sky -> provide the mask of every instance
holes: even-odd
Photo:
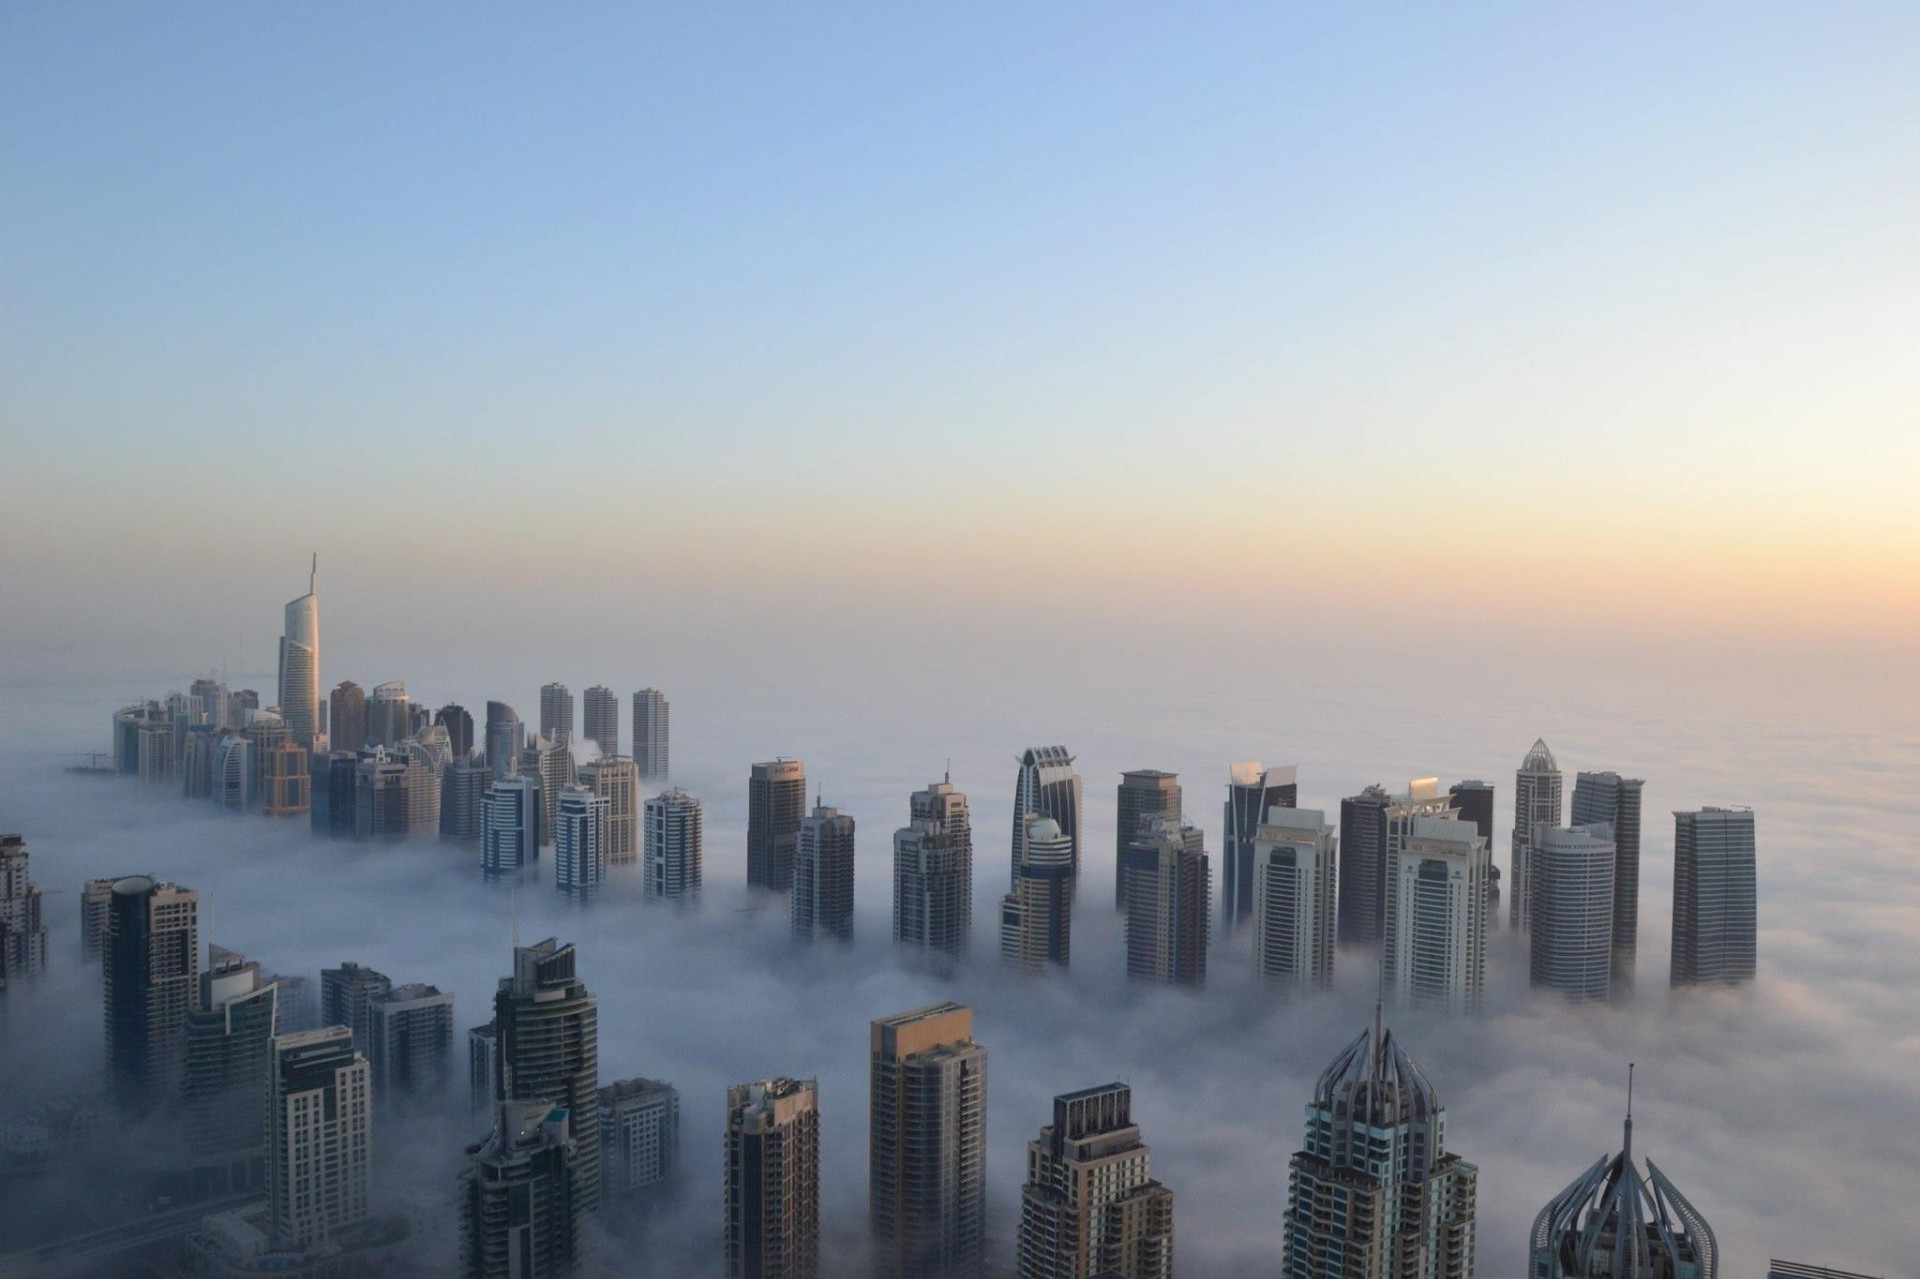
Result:
[[[1115,621],[1149,595],[1229,632],[1212,603],[1232,592],[1252,625],[1318,609],[1320,631],[1485,628],[1526,643],[1768,647],[1817,661],[1836,644],[1888,658],[1920,636],[1920,504],[1914,503],[1920,97],[1908,60],[1920,19],[1908,5],[1394,6],[809,7],[573,6],[423,6],[8,6],[0,28],[0,416],[9,440],[0,533],[36,552],[9,566],[8,648],[47,661],[134,609],[176,662],[201,638],[176,620],[292,591],[312,550],[394,617],[519,581],[527,602],[581,629],[699,608],[756,628],[779,616],[886,626],[903,599],[990,631],[1040,598],[1058,613]]]

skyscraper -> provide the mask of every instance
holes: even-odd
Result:
[[[352,840],[356,837],[357,817],[358,755],[343,751],[331,751],[315,758],[313,762],[313,780],[310,795],[310,829],[316,837]]]
[[[1204,985],[1210,922],[1211,885],[1210,870],[1200,829],[1166,816],[1147,817],[1131,841],[1121,864],[1125,922],[1125,945],[1128,977],[1138,980],[1192,986]]]
[[[280,1036],[273,1041],[268,1117],[268,1199],[275,1247],[290,1250],[306,1250],[365,1220],[370,1210],[371,1184],[372,1113],[365,1058],[355,1049],[345,1026],[330,1026],[320,1030]]]
[[[356,753],[366,745],[368,740],[365,691],[352,681],[342,681],[332,692],[330,699],[328,742],[332,750]]]
[[[647,799],[644,806],[645,846],[643,871],[645,896],[650,899],[675,900],[697,897],[701,887],[703,846],[703,814],[699,801],[676,786]]]
[[[15,981],[42,973],[49,963],[48,932],[43,916],[41,889],[30,881],[28,851],[23,837],[17,834],[0,835],[0,994],[4,994]]]
[[[1754,815],[1751,809],[1707,807],[1696,811],[1675,813],[1675,869],[1670,982],[1675,987],[1706,983],[1739,983],[1752,980],[1757,971],[1757,883]]]
[[[604,685],[594,685],[585,690],[583,697],[584,737],[595,744],[602,758],[619,755],[619,699],[613,691]]]
[[[413,733],[413,704],[403,681],[395,680],[376,685],[366,703],[369,745],[391,748],[397,747]]]
[[[1613,910],[1611,928],[1611,990],[1616,997],[1630,993],[1634,985],[1637,950],[1639,868],[1640,860],[1643,780],[1623,778],[1615,772],[1579,772],[1571,801],[1570,825],[1577,827],[1606,822],[1611,827],[1615,853],[1613,872]]]
[[[819,1279],[819,1160],[820,1130],[817,1081],[779,1078],[730,1086],[727,1092],[725,1225],[724,1243],[726,1279]]]
[[[487,761],[496,781],[516,776],[520,770],[521,757],[526,744],[525,725],[511,706],[501,701],[488,701],[487,706],[486,736],[484,745]]]
[[[1487,918],[1486,885],[1491,853],[1471,822],[1416,813],[1408,818],[1406,833],[1390,860],[1387,878],[1387,914],[1382,963],[1383,986],[1415,1002],[1438,1005],[1456,1013],[1478,1011],[1485,984]]]
[[[461,1279],[543,1279],[571,1274],[581,1252],[581,1233],[586,1211],[582,1201],[579,1160],[582,1150],[598,1145],[594,1130],[581,1131],[565,1106],[537,1100],[499,1102],[493,1111],[496,1120],[488,1140],[474,1152],[461,1180]]]
[[[551,938],[531,946],[514,948],[514,975],[501,979],[495,1001],[495,1024],[500,1055],[499,1081],[504,1100],[541,1101],[568,1110],[574,1130],[589,1136],[598,1132],[597,1004],[575,973],[575,948]],[[599,1208],[598,1140],[581,1139],[577,1152],[579,1211],[590,1214]]]
[[[453,1062],[454,995],[429,984],[411,983],[370,995],[365,1010],[366,1041],[365,1050],[373,1094],[384,1102],[408,1095],[435,1095],[445,1088]]]
[[[386,994],[393,989],[392,980],[384,974],[351,961],[346,961],[337,967],[320,970],[320,1019],[323,1026],[343,1026],[348,1028],[356,1048],[364,1052],[367,1044],[368,1009],[375,998]]]
[[[1245,761],[1231,765],[1224,814],[1222,900],[1220,925],[1223,935],[1231,936],[1253,915],[1254,844],[1261,826],[1267,822],[1269,810],[1276,807],[1291,808],[1297,806],[1297,766],[1268,769],[1259,761]]]
[[[877,1273],[887,1279],[971,1279],[982,1272],[985,1227],[986,1049],[973,1041],[971,1009],[949,1001],[872,1021],[870,1037],[870,1219]]]
[[[559,746],[570,746],[574,727],[574,702],[570,689],[564,684],[556,681],[545,685],[540,690],[540,736]]]
[[[186,1149],[195,1191],[212,1196],[239,1193],[265,1184],[266,1099],[277,1018],[277,988],[261,981],[259,966],[237,953],[212,945],[207,970],[200,975],[196,1004],[185,1016],[183,1106],[186,1125]]]
[[[1253,960],[1255,976],[1265,983],[1301,990],[1321,989],[1331,985],[1336,936],[1336,836],[1319,811],[1273,806],[1254,835],[1252,850]]]
[[[102,966],[105,1035],[108,1082],[121,1109],[140,1112],[169,1102],[179,1095],[186,1014],[197,994],[199,973],[198,898],[194,891],[139,875],[114,882]]]
[[[789,893],[791,889],[794,845],[805,810],[805,773],[803,761],[781,759],[753,764],[750,775],[747,845],[747,884]]]
[[[397,842],[408,838],[412,811],[408,787],[409,769],[406,761],[383,747],[375,747],[361,755],[357,765],[355,779],[354,834],[356,839],[364,841]]]
[[[252,757],[252,743],[241,732],[226,730],[216,741],[213,748],[212,776],[210,780],[211,798],[216,805],[230,810],[244,810],[252,807],[257,793],[256,765]]]
[[[1131,1117],[1131,1089],[1117,1082],[1055,1097],[1052,1121],[1027,1148],[1027,1180],[1022,1192],[1017,1250],[1019,1279],[1085,1279],[1090,1275],[1114,1275],[1129,1279],[1173,1279],[1173,1193],[1150,1176],[1150,1153]]]
[[[1125,771],[1117,790],[1116,817],[1115,910],[1126,911],[1126,878],[1124,869],[1128,852],[1146,819],[1152,817],[1170,817],[1177,823],[1182,815],[1182,793],[1177,774],[1154,769]]]
[[[1530,1233],[1529,1279],[1718,1279],[1718,1245],[1709,1223],[1649,1159],[1644,1179],[1633,1163],[1631,1110],[1629,1106],[1621,1152],[1611,1158],[1603,1156],[1540,1211]]]
[[[1394,800],[1377,782],[1355,795],[1342,800],[1338,846],[1339,853],[1337,938],[1340,945],[1361,947],[1378,945],[1384,926],[1386,856],[1388,812]]]
[[[640,780],[638,768],[632,760],[609,753],[579,768],[578,780],[607,801],[607,860],[612,866],[638,862],[640,849],[638,814]]]
[[[1016,880],[1024,860],[1024,842],[1029,834],[1028,813],[1050,818],[1070,843],[1072,882],[1077,886],[1081,863],[1082,779],[1073,769],[1074,757],[1063,745],[1030,748],[1020,756],[1013,812],[1011,866]]]
[[[557,804],[561,789],[576,782],[576,769],[570,748],[564,744],[538,735],[530,739],[522,752],[520,773],[539,779],[542,829],[543,838],[556,831]]]
[[[492,774],[482,755],[455,756],[443,781],[440,827],[442,838],[464,844],[475,843],[482,838],[485,827],[486,795],[492,783]]]
[[[1066,965],[1070,962],[1073,891],[1072,841],[1051,817],[1028,813],[1028,830],[1022,842],[1023,861],[1016,869],[1012,889],[1001,901],[1001,960],[1031,972],[1043,971],[1050,964]]]
[[[1571,828],[1541,827],[1533,833],[1529,946],[1531,985],[1574,999],[1602,1000],[1609,997],[1616,852],[1611,825],[1603,821]]]
[[[1375,1026],[1352,1041],[1320,1076],[1308,1112],[1304,1147],[1292,1157],[1284,1219],[1282,1274],[1289,1279],[1473,1279],[1477,1168],[1447,1149],[1445,1111],[1432,1084],[1377,1017]]]
[[[954,788],[949,778],[932,783],[909,798],[910,823],[894,833],[893,912],[895,941],[924,953],[949,958],[966,954],[971,935],[972,853],[970,815],[966,796]]]
[[[555,838],[555,888],[576,903],[587,904],[597,899],[607,876],[607,817],[609,801],[586,786],[571,784],[561,788],[557,802]]]
[[[659,690],[649,687],[633,694],[633,755],[644,780],[655,780],[670,776],[669,745],[669,702]]]
[[[121,876],[91,879],[85,882],[81,896],[83,958],[87,960],[102,959],[108,930],[113,886]]]
[[[793,862],[789,917],[794,938],[805,943],[825,939],[851,941],[853,930],[855,819],[819,803],[798,829]]]
[[[285,740],[255,752],[260,774],[259,793],[262,814],[271,817],[305,817],[310,813],[312,776],[308,750],[291,740]]]
[[[1531,837],[1537,827],[1558,827],[1562,825],[1563,775],[1543,739],[1537,739],[1516,773],[1515,823],[1513,828],[1509,895],[1511,928],[1524,933],[1529,927],[1528,913],[1531,908]]]
[[[464,760],[472,754],[475,742],[473,717],[464,707],[456,703],[448,703],[435,712],[434,723],[446,729],[449,748],[454,760]]]
[[[528,776],[516,776],[493,782],[486,794],[482,831],[482,866],[487,878],[513,877],[537,862],[542,835],[539,779]]]
[[[1489,848],[1493,847],[1495,819],[1495,793],[1493,785],[1473,778],[1456,783],[1448,789],[1451,806],[1459,819],[1472,822],[1482,837],[1488,841]],[[1497,926],[1501,875],[1500,867],[1496,864],[1489,867],[1488,914],[1490,928]]]
[[[302,747],[311,750],[321,717],[319,625],[316,589],[317,575],[317,553],[313,560],[308,593],[288,603],[285,608],[284,629],[279,648],[278,705],[295,741]]]
[[[603,1196],[607,1198],[657,1191],[671,1182],[676,1174],[679,1146],[679,1095],[670,1083],[640,1078],[618,1081],[600,1090],[598,1102]]]

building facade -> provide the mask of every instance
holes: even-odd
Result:
[[[701,889],[703,849],[703,812],[699,801],[676,786],[647,799],[644,806],[645,848],[643,872],[645,895],[648,899],[678,901],[696,899]]]
[[[1277,806],[1268,807],[1267,820],[1256,830],[1252,844],[1252,903],[1253,965],[1256,978],[1266,985],[1302,991],[1325,989],[1331,985],[1336,942],[1337,906],[1337,838],[1321,811]]]
[[[1037,814],[1052,820],[1070,845],[1072,881],[1077,886],[1082,858],[1083,800],[1082,778],[1073,770],[1075,758],[1064,745],[1030,748],[1019,758],[1013,809],[1011,865],[1015,880],[1025,860],[1025,843],[1029,833],[1028,814]]]
[[[1115,911],[1126,911],[1126,878],[1124,869],[1128,852],[1147,818],[1166,817],[1178,822],[1182,815],[1182,793],[1177,774],[1155,769],[1125,771],[1117,790],[1116,807]]]
[[[346,1026],[330,1026],[319,1030],[280,1036],[273,1041],[268,1118],[268,1197],[274,1242],[277,1248],[306,1251],[366,1220],[371,1203],[372,1107],[365,1058],[355,1050]]]
[[[304,749],[312,750],[322,717],[321,700],[319,621],[316,589],[317,555],[310,574],[309,592],[285,606],[283,634],[279,646],[278,705],[295,742]]]
[[[594,743],[601,758],[619,755],[619,699],[611,689],[604,685],[594,685],[585,690],[583,697],[583,730],[585,739]]]
[[[503,1101],[541,1101],[568,1111],[573,1129],[590,1137],[598,1132],[598,1097],[597,1004],[575,973],[575,947],[549,939],[531,946],[515,947],[513,976],[501,979],[495,999],[495,1024],[499,1054],[498,1079]],[[600,1196],[598,1140],[581,1139],[576,1152],[578,1210],[588,1215],[597,1210]]]
[[[197,996],[199,983],[198,896],[192,890],[134,875],[113,883],[102,969],[104,1018],[108,1084],[121,1110],[138,1113],[171,1103],[179,1094],[184,1062],[185,1019]]]
[[[574,721],[574,701],[570,689],[564,684],[557,681],[542,686],[540,690],[540,737],[557,746],[570,746],[573,737]]]
[[[669,741],[669,703],[661,692],[653,688],[646,688],[633,695],[633,755],[644,780],[663,779],[670,776]]]
[[[44,918],[41,888],[31,882],[29,853],[24,838],[18,834],[0,835],[0,996],[17,982],[43,973],[49,962],[49,934]]]
[[[1002,962],[1032,972],[1040,972],[1055,964],[1064,967],[1070,963],[1073,895],[1073,842],[1051,817],[1028,813],[1027,833],[1022,841],[1022,862],[1016,869],[1011,891],[1002,899],[1000,917],[1000,946]]]
[[[377,1100],[390,1100],[437,1095],[446,1087],[453,1065],[454,995],[429,984],[411,983],[371,995],[366,1006],[366,1053],[370,1079]]]
[[[797,830],[789,908],[790,925],[795,940],[803,942],[825,940],[852,941],[854,915],[855,819],[832,808],[818,804]]]
[[[617,1081],[601,1089],[598,1100],[600,1155],[603,1197],[609,1198],[659,1192],[673,1182],[678,1167],[680,1107],[678,1093],[670,1083],[640,1078]]]
[[[555,888],[575,903],[587,904],[597,900],[605,883],[607,871],[607,833],[609,800],[585,785],[571,784],[561,788],[556,806],[555,851]]]
[[[1601,822],[1569,828],[1539,828],[1533,833],[1529,946],[1531,985],[1576,1000],[1605,1000],[1611,993],[1616,852],[1611,824]]]
[[[1524,932],[1529,928],[1528,914],[1531,908],[1532,834],[1539,827],[1555,828],[1563,825],[1563,775],[1544,739],[1537,739],[1516,773],[1515,813],[1510,862],[1510,924],[1515,931]]]
[[[895,942],[945,963],[967,954],[972,930],[972,841],[967,797],[952,786],[949,777],[911,795],[909,824],[895,832],[893,844],[893,933]]]
[[[781,759],[752,764],[749,783],[747,849],[747,884],[786,893],[791,892],[794,848],[805,813],[806,772],[803,761]]]
[[[972,1039],[972,1010],[950,1001],[875,1020],[870,1027],[869,1216],[876,1272],[887,1279],[978,1279],[984,1263],[987,1052]]]
[[[1254,909],[1255,840],[1272,807],[1297,807],[1297,766],[1268,769],[1259,761],[1243,761],[1230,766],[1227,793],[1223,814],[1222,885],[1220,928],[1223,936],[1230,936],[1251,919]]]
[[[1675,871],[1670,981],[1674,988],[1706,983],[1735,984],[1751,981],[1757,972],[1757,877],[1754,815],[1751,809],[1710,807],[1695,811],[1675,813]]]
[[[494,1109],[495,1123],[487,1140],[475,1151],[461,1180],[461,1279],[545,1279],[573,1274],[580,1259],[585,1212],[581,1203],[579,1153],[583,1145],[593,1144],[593,1133],[580,1140],[567,1108],[542,1100],[498,1102]]]
[[[1127,974],[1134,980],[1198,987],[1205,984],[1210,924],[1211,890],[1210,868],[1201,830],[1169,816],[1146,817],[1131,841],[1121,864]]]
[[[542,836],[540,786],[537,777],[515,776],[494,781],[487,790],[482,825],[482,866],[487,878],[516,878],[524,869],[537,863]]]
[[[1382,961],[1383,986],[1403,998],[1458,1013],[1478,1012],[1484,992],[1486,973],[1487,904],[1485,895],[1491,854],[1472,823],[1450,818],[1415,814],[1408,819],[1405,835],[1389,863],[1386,930]]]
[[[638,862],[640,855],[639,809],[641,788],[639,770],[633,760],[608,754],[579,768],[578,773],[579,782],[607,801],[607,859],[610,865],[626,865]]]
[[[1612,877],[1613,899],[1611,928],[1610,988],[1616,997],[1630,993],[1634,985],[1637,954],[1639,877],[1644,779],[1622,778],[1617,772],[1578,772],[1570,805],[1570,824],[1576,828],[1605,822],[1611,829],[1615,855]]]
[[[817,1279],[820,1275],[820,1122],[817,1081],[778,1078],[728,1087],[725,1141],[726,1186],[724,1224],[725,1275],[730,1279]]]
[[[1028,1147],[1017,1244],[1017,1279],[1085,1279],[1096,1275],[1140,1279],[1172,1279],[1174,1255],[1173,1193],[1151,1177],[1150,1153],[1131,1117],[1131,1088],[1118,1082],[1055,1097],[1052,1121]]]

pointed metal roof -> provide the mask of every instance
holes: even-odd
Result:
[[[1526,773],[1557,773],[1559,768],[1555,759],[1543,738],[1537,738],[1522,763],[1519,771]]]

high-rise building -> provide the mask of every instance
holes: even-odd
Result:
[[[1221,932],[1229,937],[1248,921],[1254,912],[1255,840],[1272,807],[1297,807],[1297,766],[1267,768],[1259,761],[1243,761],[1230,766],[1223,821]]]
[[[487,791],[482,826],[482,866],[488,878],[516,877],[524,868],[536,864],[542,836],[540,790],[538,779],[530,776],[516,776],[493,782]]]
[[[319,623],[316,588],[317,576],[317,553],[311,570],[308,593],[288,603],[285,608],[284,629],[279,648],[278,704],[295,742],[304,749],[312,750],[320,724],[321,702]]]
[[[564,787],[574,784],[577,779],[574,761],[569,746],[535,735],[522,751],[520,773],[539,779],[542,834],[555,833],[558,797]]]
[[[337,967],[322,970],[320,976],[320,1018],[323,1026],[347,1026],[356,1048],[365,1052],[368,1036],[368,1009],[375,998],[389,993],[393,988],[392,980],[384,974],[351,961],[346,961]]]
[[[590,903],[599,897],[607,872],[607,818],[609,801],[586,786],[571,783],[560,790],[557,805],[555,835],[555,888],[576,903]]]
[[[368,736],[367,725],[366,694],[360,686],[351,681],[343,681],[332,691],[330,699],[328,744],[332,750],[356,754],[367,744]]]
[[[647,799],[644,806],[644,893],[648,899],[677,900],[697,897],[701,888],[703,844],[703,814],[699,801],[676,786]]]
[[[275,1248],[304,1251],[365,1220],[370,1211],[371,1189],[372,1110],[365,1058],[354,1048],[349,1031],[343,1025],[278,1037],[273,1041],[268,1106],[268,1200]]]
[[[1255,833],[1252,845],[1253,965],[1257,980],[1302,991],[1325,988],[1331,984],[1336,938],[1337,845],[1333,827],[1325,823],[1322,811],[1272,805]]]
[[[244,810],[253,807],[257,791],[257,767],[252,755],[252,742],[239,731],[227,730],[214,742],[212,773],[210,781],[211,797],[216,806],[233,810]]]
[[[108,930],[113,886],[122,876],[89,879],[84,883],[81,896],[83,958],[87,960],[100,959],[103,954]]]
[[[1757,969],[1757,885],[1755,824],[1752,809],[1707,807],[1696,811],[1675,812],[1675,867],[1670,982],[1675,987],[1706,983],[1740,983],[1753,980]]]
[[[819,1279],[820,1132],[817,1081],[779,1078],[730,1086],[727,1092],[725,1226],[724,1245],[726,1279]]]
[[[581,1254],[582,1230],[587,1210],[582,1202],[580,1152],[596,1143],[593,1130],[581,1130],[565,1106],[538,1099],[497,1103],[491,1136],[474,1153],[461,1181],[461,1279],[545,1279],[572,1274]]]
[[[434,713],[434,723],[447,731],[449,748],[454,759],[461,760],[468,758],[473,752],[475,744],[475,725],[471,713],[458,703],[449,703]]]
[[[794,939],[804,942],[826,939],[851,941],[853,930],[855,843],[855,819],[832,808],[818,803],[797,831],[793,862],[789,917]]]
[[[313,757],[313,779],[310,794],[310,828],[315,837],[353,840],[356,834],[357,816],[358,756],[349,752],[333,751]]]
[[[270,817],[299,817],[308,815],[311,807],[312,774],[308,751],[291,739],[255,752],[260,774],[259,792],[263,814]]]
[[[601,757],[609,757],[619,755],[619,699],[613,691],[604,685],[595,685],[585,690],[583,697],[584,737],[595,744]]]
[[[1077,887],[1082,857],[1083,798],[1082,779],[1073,769],[1075,758],[1063,745],[1029,748],[1018,761],[1010,862],[1014,878],[1018,878],[1029,830],[1028,813],[1051,818],[1070,844],[1072,880]]]
[[[1128,977],[1138,980],[1192,986],[1205,985],[1212,882],[1201,829],[1168,817],[1148,817],[1131,840],[1121,865],[1123,894],[1126,911],[1125,944]]]
[[[1476,1167],[1447,1149],[1445,1107],[1418,1065],[1376,1016],[1376,1024],[1347,1045],[1318,1080],[1308,1114],[1304,1147],[1292,1157],[1284,1217],[1281,1274],[1289,1279],[1472,1279],[1475,1269]]]
[[[540,693],[540,736],[558,746],[571,746],[574,726],[574,702],[570,689],[564,684],[556,681],[542,686]]]
[[[1529,927],[1528,913],[1531,909],[1532,833],[1538,827],[1560,827],[1563,820],[1563,775],[1543,739],[1537,739],[1516,773],[1515,814],[1510,863],[1510,924],[1515,931],[1525,932]]]
[[[1394,801],[1385,788],[1376,783],[1341,801],[1338,886],[1338,943],[1347,946],[1378,946],[1384,926],[1386,856],[1388,812]]]
[[[376,686],[367,700],[367,726],[369,745],[393,749],[413,734],[412,714],[413,704],[403,681],[387,681]]]
[[[1634,1165],[1631,1146],[1632,1122],[1629,1107],[1621,1153],[1599,1159],[1539,1212],[1530,1233],[1529,1279],[1718,1279],[1718,1250],[1714,1232],[1697,1210],[1650,1159],[1644,1179]]]
[[[670,776],[669,743],[669,703],[660,691],[650,687],[635,693],[633,699],[633,755],[644,780],[655,780]]]
[[[484,835],[487,792],[492,783],[492,774],[482,755],[455,756],[446,772],[443,784],[440,829],[443,839],[469,844],[479,841]]]
[[[659,1191],[674,1180],[678,1164],[680,1107],[677,1091],[667,1082],[638,1078],[616,1082],[601,1089],[598,1098],[600,1155],[603,1195],[608,1198]]]
[[[385,1102],[405,1095],[436,1095],[445,1088],[452,1065],[454,1014],[454,996],[431,985],[412,983],[371,994],[365,1009],[366,1041],[365,1051],[374,1095]]]
[[[984,1249],[987,1051],[973,1040],[971,1009],[949,1001],[872,1021],[870,1039],[870,1219],[877,1273],[890,1279],[968,1279],[981,1273]]]
[[[1455,783],[1448,791],[1452,809],[1459,819],[1472,822],[1482,837],[1488,841],[1489,848],[1493,847],[1495,819],[1495,791],[1492,785],[1476,778]],[[1490,927],[1497,926],[1500,897],[1501,871],[1497,864],[1489,867],[1488,912]]]
[[[1117,792],[1116,817],[1115,911],[1126,911],[1126,881],[1125,866],[1128,852],[1146,819],[1154,817],[1171,817],[1176,823],[1182,818],[1182,793],[1177,774],[1154,769],[1124,771]]]
[[[305,975],[291,974],[262,975],[260,981],[262,986],[271,985],[276,987],[276,1017],[277,1033],[284,1034],[320,1028],[318,987],[315,980]]]
[[[1001,957],[1004,962],[1031,972],[1043,971],[1049,964],[1068,965],[1071,954],[1071,919],[1073,899],[1073,843],[1052,818],[1030,813],[1022,848],[1022,862],[1016,869],[1011,891],[1002,900],[1000,916]]]
[[[1437,1005],[1455,1013],[1478,1011],[1485,985],[1487,918],[1486,889],[1490,852],[1471,822],[1416,813],[1407,819],[1406,833],[1389,862],[1387,880],[1387,914],[1382,962],[1383,986],[1412,1001]]]
[[[354,837],[363,841],[396,842],[408,838],[412,813],[409,789],[409,766],[405,759],[380,746],[362,753],[356,766],[354,812]]]
[[[141,1112],[168,1103],[178,1096],[183,1063],[185,1017],[197,994],[199,973],[198,898],[194,891],[141,876],[131,876],[114,882],[102,966],[107,1075],[116,1101],[123,1110]]]
[[[1613,909],[1611,927],[1611,992],[1618,997],[1629,994],[1633,988],[1637,955],[1639,870],[1640,861],[1643,779],[1622,778],[1617,772],[1578,772],[1571,802],[1570,825],[1577,827],[1606,822],[1611,828],[1615,852],[1613,875]]]
[[[781,759],[753,764],[750,772],[747,847],[747,884],[789,893],[792,886],[792,868],[795,843],[805,812],[805,773],[803,761]]]
[[[575,973],[575,948],[550,938],[533,946],[515,947],[513,976],[501,979],[495,1001],[495,1023],[500,1056],[499,1081],[504,1100],[541,1100],[569,1111],[575,1131],[590,1135],[598,1132],[597,1004]],[[582,1138],[577,1153],[579,1211],[590,1214],[597,1210],[600,1195],[598,1141]]]
[[[208,969],[200,975],[196,1005],[187,1012],[184,1031],[183,1107],[186,1126],[186,1150],[195,1191],[210,1195],[236,1194],[264,1185],[266,1150],[266,1098],[278,1017],[276,986],[262,983],[258,965],[224,948],[210,945]]]
[[[470,1028],[468,1035],[468,1073],[470,1108],[472,1114],[492,1113],[500,1092],[498,1070],[499,1060],[496,1027],[490,1022]]]
[[[640,849],[638,813],[640,786],[639,770],[632,760],[609,753],[579,768],[578,780],[607,801],[607,859],[612,866],[638,862]]]
[[[1611,824],[1603,822],[1569,828],[1539,828],[1533,833],[1529,946],[1531,985],[1574,999],[1605,1000],[1610,994],[1616,853]]]
[[[518,775],[522,754],[526,744],[525,725],[511,706],[503,702],[489,701],[487,705],[486,735],[484,747],[488,764],[496,780],[503,780]]]
[[[1131,1115],[1131,1088],[1117,1082],[1055,1097],[1052,1121],[1027,1148],[1027,1180],[1022,1192],[1017,1251],[1019,1279],[1085,1279],[1092,1275],[1116,1275],[1128,1279],[1172,1279],[1174,1246],[1173,1193],[1150,1176],[1150,1154]]]
[[[28,851],[23,837],[17,834],[0,835],[0,995],[4,994],[15,981],[40,974],[49,965],[48,930],[44,921],[41,889],[30,881]]]
[[[950,776],[910,796],[910,821],[894,833],[893,912],[895,941],[926,954],[949,958],[966,954],[971,935],[972,847],[969,807],[965,795],[952,787]]]

